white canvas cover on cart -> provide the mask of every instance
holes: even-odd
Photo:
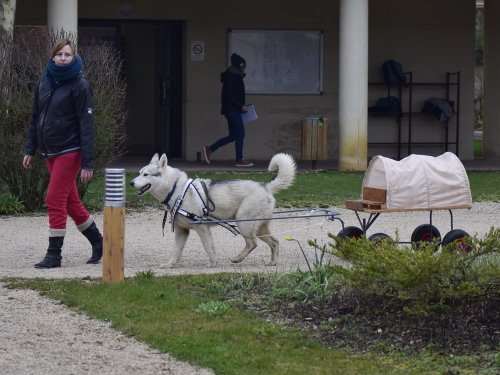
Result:
[[[385,209],[390,210],[456,208],[470,208],[472,204],[469,182],[465,168],[456,155],[449,151],[437,157],[413,154],[399,161],[381,156],[375,156],[370,162],[363,179],[363,187],[381,189],[386,190],[386,196]]]

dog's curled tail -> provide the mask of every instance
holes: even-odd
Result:
[[[289,187],[293,184],[295,178],[296,170],[296,164],[292,156],[284,153],[280,153],[273,156],[270,162],[268,169],[271,172],[278,172],[274,179],[266,184],[266,189],[273,194],[281,190],[285,189]]]

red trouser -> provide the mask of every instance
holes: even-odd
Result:
[[[49,218],[50,236],[64,235],[66,227],[67,216],[69,215],[78,227],[89,219],[90,215],[80,200],[78,193],[76,179],[80,170],[81,159],[79,151],[46,159],[46,164],[50,174],[50,178],[46,198],[46,202]]]

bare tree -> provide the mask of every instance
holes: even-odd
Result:
[[[0,0],[0,36],[6,34],[11,38],[13,34],[15,15],[16,7],[16,0]]]

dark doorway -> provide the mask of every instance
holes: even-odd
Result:
[[[181,103],[181,86],[182,82],[181,78],[182,68],[182,45],[181,24],[171,22],[168,24],[157,25],[154,27],[155,39],[155,49],[156,53],[155,64],[155,75],[158,105],[155,108],[156,121],[155,122],[155,152],[161,153],[165,151],[170,158],[180,158],[182,154]]]
[[[128,117],[126,126],[127,140],[127,155],[150,156],[154,153],[166,153],[169,158],[182,158],[182,152],[182,55],[182,21],[138,21],[104,20],[80,20],[79,27],[79,37],[98,37],[111,42],[122,55],[124,63],[123,71],[127,82],[127,103]]]

